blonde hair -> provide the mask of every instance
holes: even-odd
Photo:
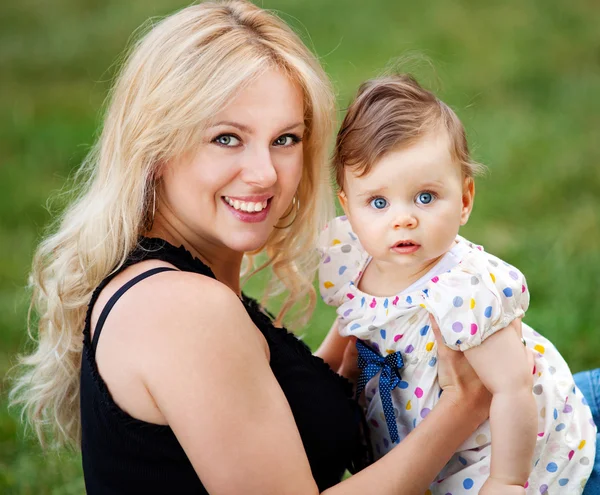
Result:
[[[450,150],[452,158],[461,168],[464,177],[471,179],[485,168],[471,158],[464,128],[454,111],[431,92],[425,89],[409,74],[397,74],[367,81],[361,85],[354,100],[350,105],[337,136],[333,160],[333,170],[338,187],[342,192],[344,180],[344,168],[348,167],[360,176],[368,174],[375,162],[389,152],[412,144],[426,133],[438,128],[445,129],[450,139]]]
[[[105,277],[122,265],[144,231],[144,223],[152,206],[153,179],[160,164],[192,149],[204,125],[222,108],[235,92],[269,68],[275,67],[283,71],[303,89],[305,102],[304,170],[297,194],[300,206],[295,220],[289,227],[274,230],[262,250],[268,259],[257,271],[271,265],[274,277],[289,292],[278,319],[297,301],[308,299],[306,317],[310,315],[316,300],[312,284],[316,262],[314,254],[317,233],[333,213],[333,202],[326,168],[328,139],[332,135],[334,98],[330,83],[321,66],[297,35],[280,19],[244,0],[208,2],[188,7],[159,22],[133,46],[111,92],[101,135],[82,165],[81,172],[86,178],[77,197],[55,224],[54,232],[41,242],[35,254],[30,280],[32,299],[30,311],[38,315],[37,325],[28,317],[29,335],[38,342],[34,352],[21,358],[22,371],[11,393],[11,403],[22,406],[22,415],[34,429],[41,443],[45,445],[49,432],[56,446],[69,445],[78,447],[80,442],[79,381],[85,313],[93,291]],[[37,340],[33,337],[32,326],[37,326]]]

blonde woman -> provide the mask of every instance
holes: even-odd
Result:
[[[39,314],[37,350],[23,359],[24,370],[11,395],[41,438],[81,448],[87,493],[93,494],[165,493],[260,494],[361,493],[376,486],[378,493],[422,494],[459,445],[488,415],[489,395],[462,359],[450,351],[440,354],[440,381],[445,393],[432,413],[396,450],[342,483],[343,470],[360,462],[360,418],[347,382],[277,324],[293,304],[308,298],[307,316],[314,304],[315,237],[333,211],[326,167],[327,144],[332,132],[333,96],[328,80],[312,54],[281,20],[245,1],[206,2],[185,9],[157,24],[135,45],[114,87],[99,140],[83,166],[88,177],[77,200],[68,208],[51,235],[39,246],[32,269],[33,305]],[[256,302],[243,295],[239,286],[242,261],[262,251],[277,281],[287,290],[288,298],[275,322]]]

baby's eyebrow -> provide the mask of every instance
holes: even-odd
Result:
[[[361,197],[365,197],[379,195],[383,194],[386,190],[387,189],[386,187],[382,187],[382,188],[371,189],[363,191],[358,193],[357,196]]]
[[[440,181],[429,181],[424,183],[419,186],[421,188],[426,188],[430,187],[434,188],[436,187],[441,188],[445,186],[444,182]]]

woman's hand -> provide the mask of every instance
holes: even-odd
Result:
[[[471,404],[473,413],[478,413],[482,422],[488,417],[492,397],[478,377],[462,352],[452,350],[447,347],[441,334],[438,326],[433,317],[430,316],[431,326],[437,342],[438,362],[438,380],[445,396],[457,405],[467,401]]]

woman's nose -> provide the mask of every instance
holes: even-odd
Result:
[[[246,183],[263,188],[267,188],[273,185],[277,180],[277,175],[270,151],[267,149],[263,150],[257,150],[251,151],[247,157],[243,169],[242,178]]]

